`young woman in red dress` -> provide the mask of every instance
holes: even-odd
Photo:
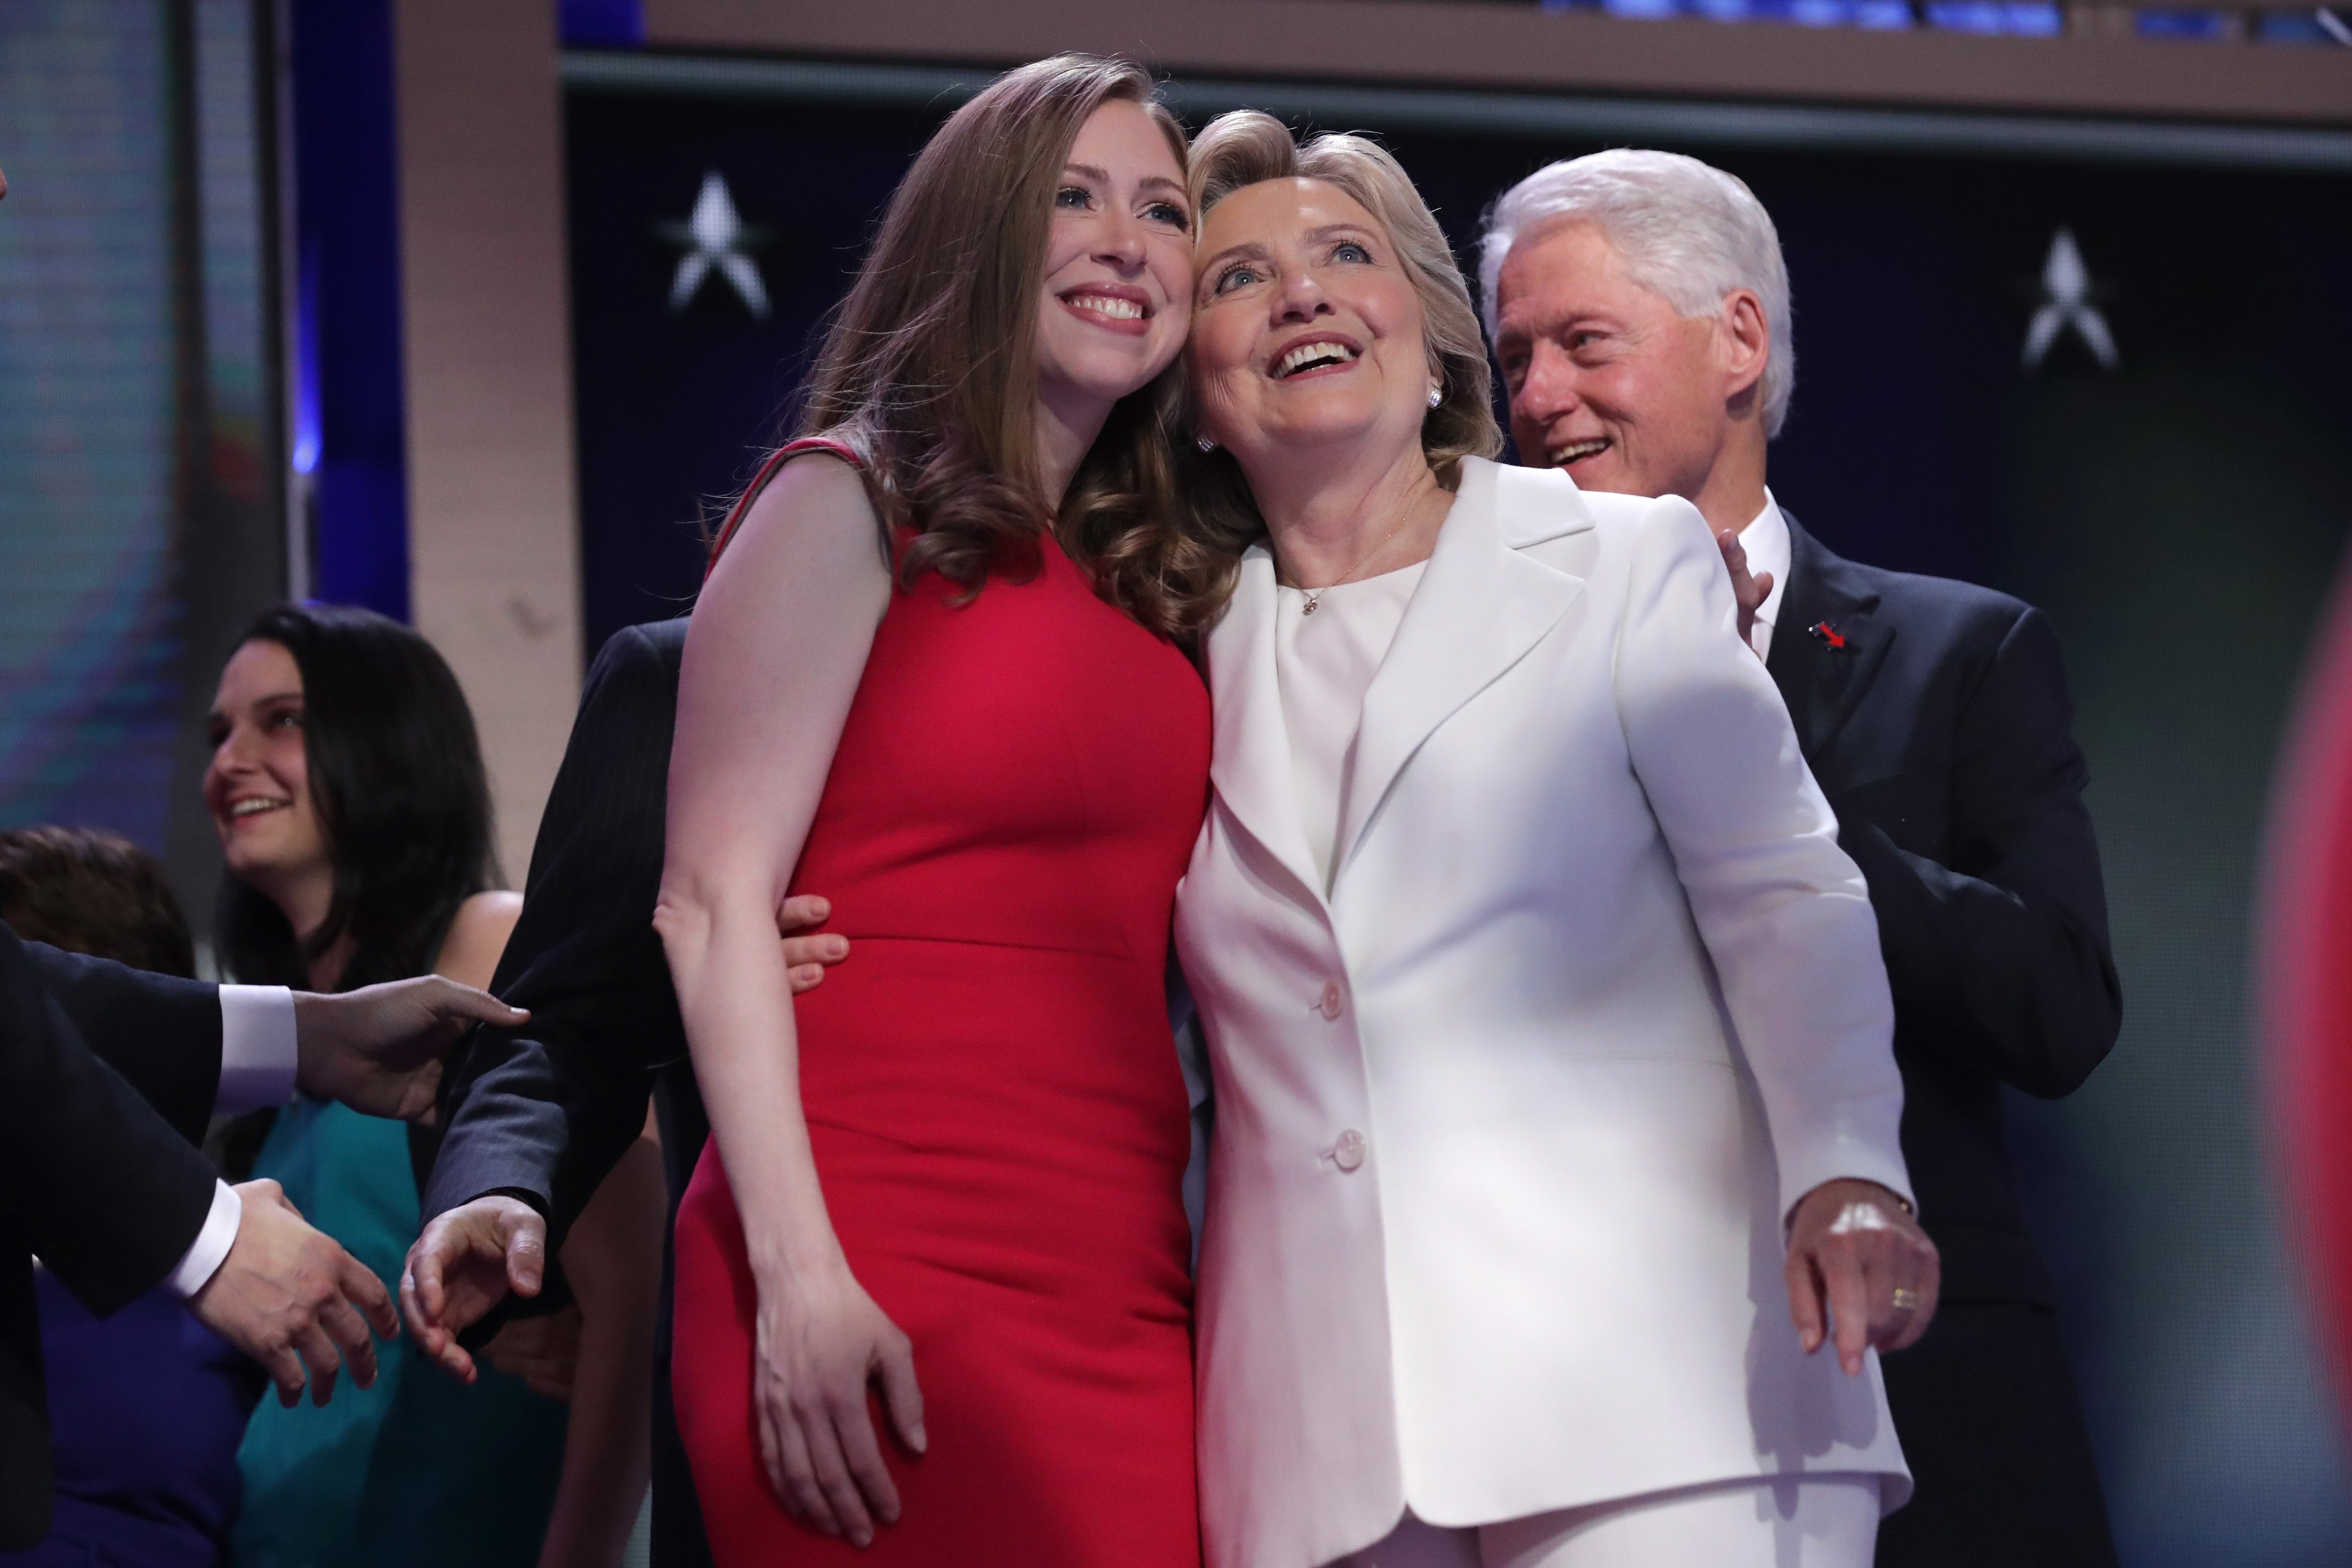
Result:
[[[1067,56],[1012,72],[956,113],[914,163],[830,336],[798,442],[772,458],[724,534],[687,642],[670,779],[667,858],[657,917],[715,1134],[679,1211],[674,1397],[720,1565],[850,1561],[1050,1568],[1193,1568],[1198,1563],[1187,1230],[1179,1198],[1190,1121],[1162,1000],[1171,905],[1206,804],[1211,720],[1204,687],[1176,644],[1213,598],[1220,572],[1170,526],[1174,361],[1187,331],[1192,257],[1182,135],[1133,66]],[[858,958],[794,998],[774,933],[780,902],[801,889],[822,891]]]

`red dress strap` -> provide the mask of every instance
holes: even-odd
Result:
[[[710,548],[705,579],[755,500],[784,464],[795,457],[820,451],[836,458],[863,473],[867,466],[856,451],[842,441],[824,437],[811,437],[792,440],[771,454],[731,509]]]

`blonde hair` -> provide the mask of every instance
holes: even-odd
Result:
[[[1190,181],[1197,223],[1223,198],[1250,185],[1286,177],[1317,180],[1344,192],[1374,217],[1391,238],[1423,308],[1424,347],[1440,384],[1440,401],[1424,417],[1421,433],[1424,458],[1441,483],[1450,489],[1458,484],[1463,458],[1495,456],[1504,442],[1494,415],[1491,370],[1476,310],[1449,243],[1408,175],[1391,153],[1360,135],[1327,133],[1299,142],[1281,121],[1262,111],[1242,110],[1223,114],[1206,125],[1192,142]],[[1237,463],[1223,451],[1202,457],[1189,441],[1180,452],[1188,471],[1180,491],[1192,515],[1192,529],[1230,559],[1222,601],[1243,551],[1266,530]]]

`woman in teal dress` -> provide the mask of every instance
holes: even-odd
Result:
[[[260,616],[224,671],[211,717],[214,756],[203,786],[228,868],[215,928],[220,963],[239,980],[336,991],[432,971],[487,988],[521,903],[497,883],[485,770],[469,710],[449,668],[417,633],[368,611],[287,605]],[[657,1287],[660,1233],[616,1237],[599,1234],[649,1211],[625,1193],[601,1192],[573,1232],[613,1279],[574,1280],[581,1296],[601,1304],[593,1321],[578,1321],[577,1378],[606,1385],[579,1402],[584,1432],[565,1406],[571,1339],[559,1321],[541,1319],[509,1332],[533,1344],[494,1346],[477,1383],[462,1385],[411,1354],[405,1339],[379,1348],[379,1381],[320,1406],[261,1404],[238,1451],[245,1492],[232,1553],[239,1568],[424,1563],[498,1568],[616,1560],[646,1484],[650,1368],[630,1348],[644,1344]],[[266,1129],[251,1173],[276,1179],[302,1213],[385,1279],[396,1279],[420,1224],[418,1168],[410,1128],[299,1096]],[[607,1184],[658,1180],[652,1161],[631,1160]],[[495,1367],[533,1361],[549,1373],[527,1381]]]

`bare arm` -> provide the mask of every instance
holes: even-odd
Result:
[[[664,1196],[657,1142],[641,1136],[598,1187],[562,1249],[565,1269],[577,1297],[578,1336],[549,1335],[551,1318],[510,1324],[485,1349],[493,1362],[503,1365],[502,1340],[542,1335],[557,1342],[547,1353],[573,1364],[551,1369],[569,1388],[570,1415],[561,1482],[540,1559],[541,1568],[593,1568],[619,1562],[649,1479],[652,1342],[658,1296]],[[488,984],[521,910],[520,895],[499,890],[475,895],[460,908],[436,962],[436,972],[479,987]]]
[[[436,960],[433,972],[480,990],[488,990],[522,908],[521,894],[507,890],[493,890],[472,895],[459,906]]]
[[[541,1568],[600,1568],[620,1561],[649,1480],[653,1340],[658,1300],[665,1196],[657,1139],[649,1115],[646,1131],[600,1184],[562,1247],[562,1261],[583,1314],[562,1479],[540,1561]]]
[[[919,1450],[924,1441],[907,1343],[852,1278],[826,1213],[800,1100],[794,1011],[775,921],[814,815],[891,586],[872,511],[858,477],[837,460],[809,457],[788,466],[755,505],[704,589],[684,653],[667,799],[667,858],[654,924],[664,943],[698,1077],[741,1219],[759,1297],[753,1405],[767,1470],[783,1503],[820,1531],[870,1541],[874,1518],[894,1521],[898,1504],[866,1409],[866,1386],[878,1378],[902,1439]]]

